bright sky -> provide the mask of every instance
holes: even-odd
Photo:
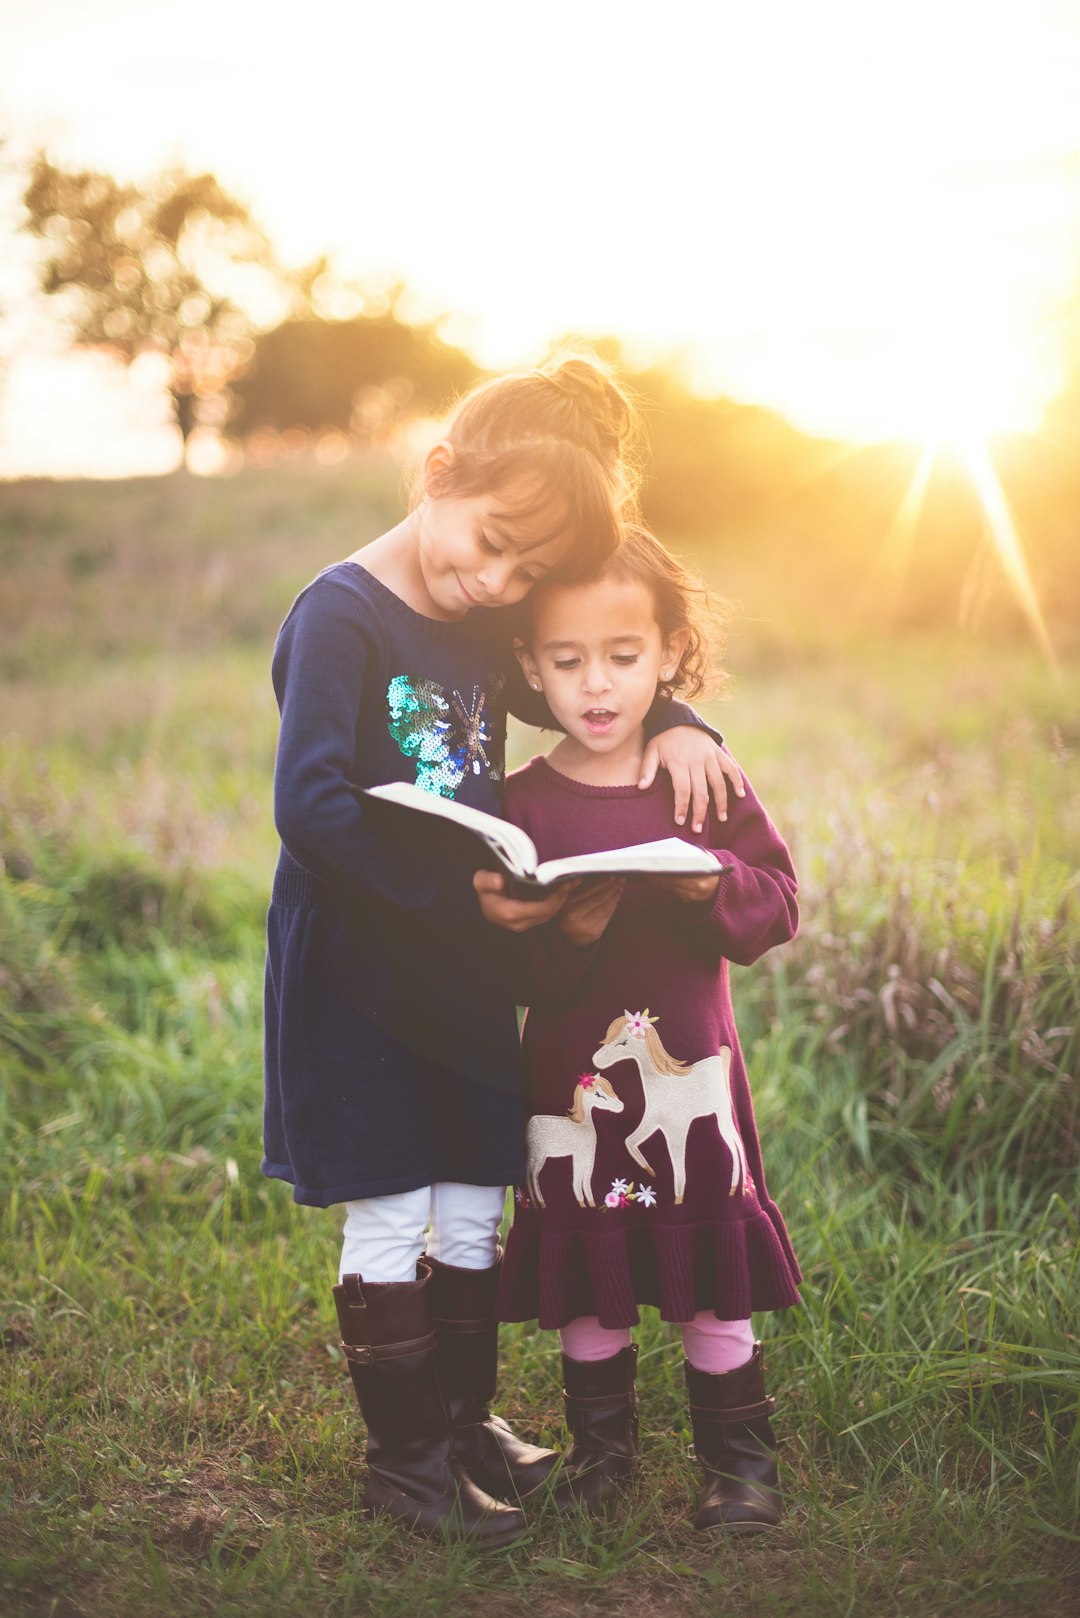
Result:
[[[1080,282],[1080,6],[1073,0],[910,0],[898,7],[853,0],[672,0],[653,6],[548,0],[543,7],[472,1],[309,0],[304,7],[203,0],[0,0],[0,84],[12,134],[46,139],[54,156],[137,178],[169,160],[215,169],[227,187],[245,196],[290,262],[332,247],[351,272],[406,281],[425,311],[454,311],[451,333],[491,364],[530,361],[565,330],[620,333],[645,352],[677,349],[703,386],[781,409],[807,429],[857,439],[1032,429],[1060,383],[1060,315]],[[100,375],[61,387],[38,366],[11,375],[0,468],[32,462],[43,413],[53,453],[75,436]],[[152,438],[145,373],[110,416],[114,463],[127,421]]]

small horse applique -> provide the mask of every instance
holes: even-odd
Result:
[[[730,1080],[731,1049],[724,1045],[717,1054],[687,1065],[670,1057],[660,1040],[647,1011],[640,1013],[626,1012],[609,1026],[603,1044],[592,1057],[598,1068],[607,1069],[624,1060],[633,1060],[639,1068],[645,1099],[645,1110],[640,1122],[624,1142],[630,1155],[650,1176],[655,1173],[639,1148],[656,1131],[664,1137],[673,1169],[675,1204],[683,1203],[686,1183],[686,1146],[690,1124],[699,1117],[715,1117],[722,1138],[732,1157],[730,1195],[734,1195],[742,1179],[744,1196],[751,1185],[743,1146],[734,1117]]]
[[[539,1187],[539,1174],[550,1159],[570,1156],[572,1160],[573,1191],[579,1206],[596,1207],[592,1189],[592,1180],[597,1144],[592,1114],[597,1109],[620,1113],[625,1105],[607,1080],[599,1075],[585,1074],[578,1080],[572,1106],[566,1115],[536,1114],[528,1122],[526,1136],[527,1186],[529,1196],[541,1209],[546,1206]]]

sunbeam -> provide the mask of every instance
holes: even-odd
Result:
[[[910,563],[918,521],[923,508],[930,476],[938,448],[937,443],[929,443],[924,447],[893,522],[883,540],[878,560],[878,569],[885,574],[894,598],[898,593]]]
[[[1024,553],[1022,543],[986,443],[978,439],[954,440],[953,447],[968,475],[977,495],[1006,578],[1040,648],[1051,665],[1057,667],[1056,659]]]

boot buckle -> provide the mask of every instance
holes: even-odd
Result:
[[[355,1345],[341,1341],[340,1346],[344,1356],[350,1363],[369,1366],[374,1364],[375,1357],[372,1345]]]

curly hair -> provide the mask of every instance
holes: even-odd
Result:
[[[689,631],[686,649],[671,677],[661,682],[660,691],[669,699],[677,693],[690,699],[704,693],[717,694],[726,683],[726,675],[717,663],[724,643],[724,627],[732,612],[729,604],[711,593],[700,576],[684,565],[648,529],[634,523],[624,528],[620,545],[596,573],[595,578],[640,581],[652,594],[658,626],[664,639],[681,630]]]

